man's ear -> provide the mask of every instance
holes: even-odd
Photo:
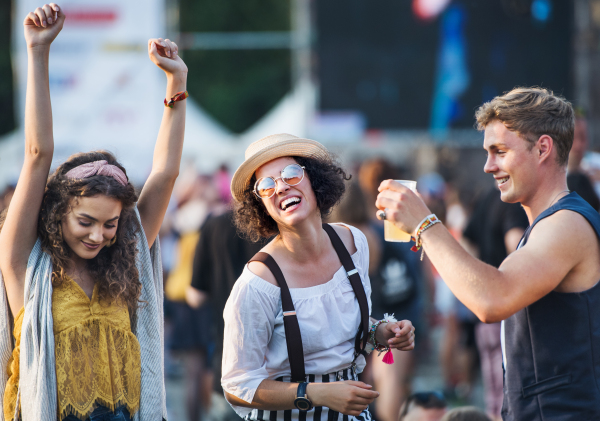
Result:
[[[545,161],[550,158],[554,150],[554,142],[552,138],[548,135],[541,135],[535,145],[536,153],[538,154],[540,163]]]

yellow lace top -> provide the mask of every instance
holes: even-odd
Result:
[[[4,409],[5,421],[13,421],[17,399],[19,376],[19,362],[20,344],[22,321],[23,323],[24,308],[22,308],[17,315],[14,321],[14,330],[15,346],[13,353],[8,362],[7,373],[9,377],[5,389],[3,408]]]
[[[115,303],[108,305],[99,301],[96,284],[91,301],[76,282],[69,279],[53,290],[52,311],[54,326],[55,350],[59,421],[72,414],[81,419],[86,419],[97,405],[103,405],[114,411],[117,407],[124,405],[132,415],[139,409],[141,376],[140,361],[140,348],[136,337],[131,331],[128,309]],[[4,404],[6,421],[11,421],[16,401],[16,391],[11,395],[7,385]],[[17,361],[16,368],[10,375],[9,386],[14,375],[18,384],[18,350],[16,347],[11,360]],[[20,339],[20,327],[17,323],[18,317],[15,321],[15,345]]]

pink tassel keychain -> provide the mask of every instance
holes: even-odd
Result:
[[[384,364],[393,364],[394,362],[393,354],[392,353],[392,349],[390,348],[385,354],[382,360]]]
[[[385,364],[393,364],[394,360],[391,348],[380,344],[376,341],[375,337],[375,333],[378,326],[383,323],[397,322],[393,314],[390,315],[386,313],[383,319],[376,322],[371,325],[370,332],[370,336],[371,350],[366,351],[369,352],[374,348],[379,351],[378,357],[383,351],[385,354],[382,360]]]

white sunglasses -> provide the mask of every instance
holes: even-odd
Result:
[[[257,180],[254,186],[254,193],[259,198],[269,198],[274,195],[276,190],[277,180],[281,179],[287,186],[294,186],[299,184],[304,178],[304,167],[297,164],[290,164],[281,170],[280,177],[275,178],[271,177],[263,177]]]

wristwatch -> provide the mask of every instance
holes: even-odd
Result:
[[[294,403],[295,407],[301,411],[305,412],[311,410],[313,407],[312,403],[308,397],[306,392],[308,383],[307,382],[303,382],[299,384],[297,391],[296,396]]]

